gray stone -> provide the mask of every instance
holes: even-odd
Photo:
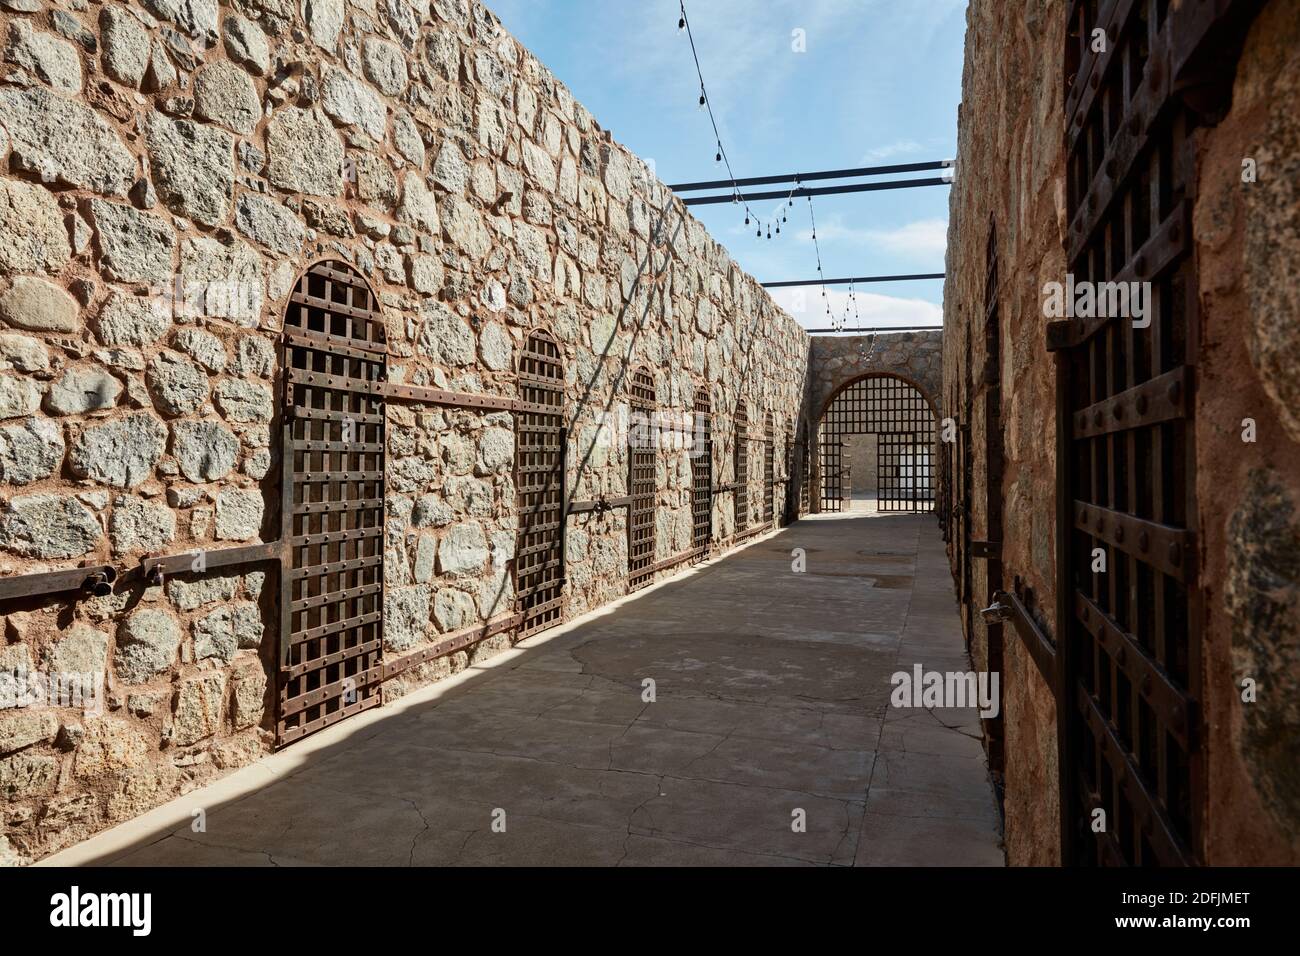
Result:
[[[141,85],[149,63],[151,43],[150,35],[139,19],[124,7],[106,6],[101,10],[99,21],[104,48],[102,58],[104,69],[112,78],[136,89]]]
[[[418,537],[416,546],[412,574],[416,583],[427,583],[432,580],[436,564],[437,539],[431,535],[425,534]]]
[[[94,331],[103,345],[114,346],[147,347],[156,342],[171,324],[171,317],[156,298],[134,296],[114,289],[93,322]]]
[[[287,191],[325,197],[338,196],[342,185],[343,147],[332,125],[319,112],[287,107],[276,112],[267,127],[268,178],[276,186]]]
[[[262,522],[264,509],[264,500],[260,490],[226,489],[218,494],[216,504],[216,537],[221,540],[247,540],[259,534]]]
[[[179,421],[172,424],[172,452],[185,478],[193,482],[208,482],[223,478],[233,470],[238,457],[239,443],[230,430],[216,421]]]
[[[47,559],[76,557],[88,553],[97,546],[102,531],[95,514],[75,498],[48,494],[14,497],[4,504],[0,519],[0,545],[24,557]]]
[[[226,236],[222,240],[205,237],[186,238],[181,245],[181,274],[186,292],[186,308],[194,314],[225,319],[245,327],[256,326],[261,318],[264,293],[263,260],[251,246],[233,236]]]
[[[125,196],[136,178],[136,162],[116,132],[98,114],[83,103],[56,95],[44,87],[16,88],[0,88],[0,115],[11,138],[11,161],[15,168],[37,175],[43,180],[112,196]]]
[[[514,457],[514,436],[512,431],[506,428],[492,427],[484,430],[479,442],[479,452],[476,464],[476,473],[485,474],[497,472],[510,465]]]
[[[477,521],[466,521],[455,525],[444,537],[439,547],[438,564],[441,572],[451,574],[477,574],[481,573],[488,558],[488,549],[482,526]]]
[[[463,194],[467,185],[469,176],[468,168],[460,149],[451,139],[444,141],[441,149],[434,163],[432,170],[434,182],[450,193]]]
[[[65,369],[64,373],[51,387],[45,398],[45,409],[53,415],[82,414],[115,406],[122,391],[122,384],[107,371],[96,367],[76,366]]]
[[[405,90],[408,80],[407,70],[404,55],[400,47],[393,43],[369,36],[362,43],[362,63],[364,75],[381,93],[390,96],[398,96]]]
[[[384,142],[386,130],[386,109],[379,97],[360,82],[342,69],[326,64],[323,69],[322,86],[322,104],[325,112],[341,125],[355,125],[377,142]]]
[[[109,635],[81,622],[71,625],[51,647],[48,652],[48,670],[50,674],[77,675],[93,674],[99,676],[106,672],[108,655]]]
[[[186,120],[174,120],[160,113],[153,113],[147,122],[146,135],[154,181],[161,198],[171,211],[202,225],[216,226],[225,222],[229,215],[234,183],[233,140],[228,133]]]
[[[423,295],[436,295],[442,288],[445,278],[444,270],[441,262],[434,256],[421,255],[408,257],[408,282],[413,290]]]
[[[220,601],[227,602],[231,600],[236,592],[240,580],[238,576],[204,575],[192,581],[169,578],[166,583],[167,598],[181,611],[191,611],[208,604]]]
[[[223,22],[223,38],[226,51],[232,60],[244,66],[257,75],[264,75],[269,71],[271,62],[269,46],[265,34],[252,22],[237,14],[232,14],[227,16]]]
[[[55,757],[25,753],[18,753],[11,757],[0,760],[0,791],[8,800],[37,797],[50,791],[57,779],[59,764]]]
[[[360,153],[354,157],[353,169],[357,197],[370,206],[386,210],[391,208],[396,201],[398,189],[396,177],[388,160],[371,153]]]
[[[82,71],[80,57],[74,45],[47,33],[35,31],[30,22],[23,20],[15,20],[10,23],[7,47],[5,51],[6,60],[30,71],[42,81],[61,93],[75,95],[82,90]]]
[[[428,584],[412,587],[387,590],[384,597],[384,644],[388,651],[404,651],[424,641],[429,622],[431,594]]]
[[[485,621],[496,615],[512,610],[514,599],[513,583],[509,574],[503,571],[482,581],[478,587],[477,604],[480,616]]]
[[[145,74],[144,87],[152,91],[166,90],[178,82],[178,74],[161,43],[154,43],[150,55],[149,64]]]
[[[446,633],[462,629],[475,623],[477,618],[475,600],[468,593],[452,588],[439,588],[435,598],[433,616],[440,631]]]
[[[194,76],[194,116],[216,123],[244,136],[252,135],[262,115],[259,97],[252,81],[245,71],[228,62],[216,62],[202,69]]]
[[[221,672],[212,672],[184,680],[180,684],[176,696],[174,717],[171,729],[171,740],[174,745],[182,747],[189,746],[218,732],[221,724],[222,701],[225,695],[226,675]]]
[[[414,504],[411,515],[411,523],[417,527],[443,527],[451,523],[455,516],[450,506],[437,495],[430,494],[421,496]]]
[[[69,464],[74,474],[100,483],[123,488],[133,487],[152,477],[154,468],[163,453],[167,430],[159,420],[146,413],[137,413],[102,425],[84,428],[73,443],[69,455]]]
[[[166,611],[155,609],[138,610],[119,628],[114,656],[114,666],[118,678],[128,684],[139,684],[170,669],[175,663],[181,639],[180,627],[174,618]]]
[[[296,255],[300,253],[306,231],[301,221],[281,204],[272,199],[251,193],[241,195],[236,207],[236,224],[240,232],[250,239],[277,252]]]
[[[123,496],[116,499],[109,523],[109,538],[114,554],[124,554],[132,552],[160,552],[176,537],[176,517],[174,512],[165,505],[137,498]]]
[[[33,418],[0,428],[0,481],[16,485],[22,485],[48,477],[57,470],[63,459],[65,447],[59,426],[45,418]]]
[[[507,371],[513,367],[513,343],[509,334],[502,325],[494,322],[485,325],[479,333],[479,352],[484,364],[493,371]]]
[[[194,38],[209,46],[217,40],[218,14],[216,0],[143,0],[148,11],[163,20],[170,21]]]
[[[0,419],[29,416],[36,410],[40,403],[41,391],[37,383],[27,378],[21,378],[9,375],[0,375]]]
[[[259,662],[253,661],[241,667],[232,677],[231,711],[230,715],[233,729],[240,730],[253,726],[260,722],[264,711],[264,702],[268,681],[267,676]]]
[[[393,125],[393,138],[394,144],[402,156],[418,168],[422,168],[425,160],[425,148],[417,125],[408,112],[400,111],[395,114]]]
[[[176,239],[174,229],[162,218],[129,206],[94,199],[90,205],[101,254],[100,262],[107,278],[128,282],[146,282],[165,285],[173,273],[173,259]]]
[[[167,414],[177,416],[195,412],[208,398],[208,377],[198,365],[183,356],[171,351],[162,351],[149,362],[146,377],[146,382],[156,405]]]
[[[233,627],[233,612],[231,608],[223,606],[194,622],[193,631],[195,660],[215,659],[227,664],[231,663],[234,659],[238,646]]]
[[[249,602],[240,602],[232,606],[232,626],[238,647],[242,649],[253,649],[260,646],[264,633],[265,628],[258,605]]]
[[[408,173],[403,181],[403,196],[395,217],[400,221],[431,235],[437,235],[439,230],[439,215],[433,195],[427,188],[419,174]]]
[[[227,365],[228,357],[221,339],[209,332],[194,328],[179,329],[173,339],[172,345],[198,362],[209,372],[222,372]]]
[[[456,196],[448,196],[441,217],[442,231],[445,238],[467,254],[476,259],[484,257],[492,249],[492,240],[480,214],[466,201]]]
[[[33,331],[67,333],[78,332],[82,324],[79,305],[74,297],[62,288],[42,279],[28,276],[16,276],[10,286],[0,297],[0,319],[12,327]]]
[[[311,39],[320,47],[333,52],[336,48],[339,33],[343,26],[344,16],[344,0],[302,0],[302,15],[307,24]]]
[[[36,743],[45,742],[52,742],[59,729],[59,720],[54,714],[47,711],[23,711],[0,714],[0,755],[7,755]]]
[[[273,400],[270,390],[262,385],[238,379],[224,379],[217,386],[214,392],[215,402],[223,417],[228,421],[244,423],[253,422],[269,422],[273,415]]]
[[[474,334],[466,322],[441,303],[429,302],[422,310],[426,315],[420,331],[417,347],[420,353],[441,364],[456,367],[468,366],[475,361],[476,345]]]
[[[57,273],[66,265],[72,254],[69,237],[56,201],[47,189],[21,182],[0,179],[0,274],[31,272]],[[0,128],[0,153],[4,152],[5,138]]]
[[[266,339],[251,335],[240,336],[235,345],[234,357],[230,364],[231,373],[242,376],[268,377],[274,369],[275,355],[274,347]]]

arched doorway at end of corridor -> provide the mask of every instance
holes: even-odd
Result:
[[[935,506],[935,448],[937,420],[932,402],[911,382],[889,373],[872,373],[846,383],[829,400],[818,421],[816,437],[818,452],[815,471],[815,501],[820,512],[839,512],[853,507],[856,501],[882,512],[932,511]]]

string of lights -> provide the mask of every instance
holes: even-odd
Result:
[[[683,0],[679,0],[680,13],[678,27],[688,38],[700,86],[699,108],[708,114],[716,144],[715,162],[724,165],[733,190],[733,203],[744,206],[746,226],[756,225],[756,237],[763,238],[766,225],[766,239],[772,239],[774,226],[776,235],[781,233],[780,224],[786,221],[783,204],[779,220],[775,213],[771,220],[766,222],[754,212],[742,195],[728,155],[722,142],[716,119],[703,77],[702,70],[688,15]],[[787,203],[792,206],[793,193],[799,186],[797,180],[787,196]]]

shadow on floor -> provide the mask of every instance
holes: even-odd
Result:
[[[175,827],[133,821],[48,860],[120,865],[1002,865],[1000,834],[975,711],[890,708],[890,674],[913,667],[969,670],[945,556],[933,515],[817,515],[637,596],[520,645],[523,652],[478,667],[456,687],[427,689],[353,730],[345,723],[168,805]],[[193,832],[189,820],[194,808],[206,812],[206,832]]]

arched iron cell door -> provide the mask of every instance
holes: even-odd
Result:
[[[636,589],[652,578],[655,553],[655,519],[656,473],[654,422],[655,398],[654,379],[643,366],[633,374],[631,389],[631,418],[629,433],[629,469],[628,492],[631,498],[628,523],[629,589]]]
[[[531,333],[520,356],[518,377],[521,400],[532,405],[545,407],[548,411],[528,410],[517,412],[515,477],[519,523],[515,561],[516,604],[523,617],[518,633],[521,638],[559,622],[562,613],[563,569],[563,521],[566,435],[563,422],[564,375],[558,343],[546,332],[539,330]]]
[[[695,416],[692,452],[692,501],[693,523],[692,546],[694,550],[707,549],[712,537],[712,457],[713,453],[711,407],[711,401],[707,388],[700,387],[696,392],[694,407]]]
[[[383,614],[383,528],[385,449],[385,403],[381,389],[386,377],[385,325],[372,292],[363,277],[345,262],[333,261],[313,265],[299,280],[285,315],[282,349],[284,400],[282,435],[282,543],[280,632],[276,735],[281,746],[380,703]]]
[[[846,438],[858,435],[875,436],[877,509],[881,511],[928,511],[934,509],[934,449],[936,437],[936,418],[928,400],[914,385],[892,375],[874,374],[852,381],[833,396],[824,413],[818,430],[822,511],[841,511],[844,498],[852,492],[843,488],[844,479],[843,448]]]
[[[748,466],[749,444],[747,408],[744,402],[739,402],[735,413],[734,446],[733,452],[735,480],[734,505],[735,530],[737,534],[747,529],[749,516],[748,491]]]

